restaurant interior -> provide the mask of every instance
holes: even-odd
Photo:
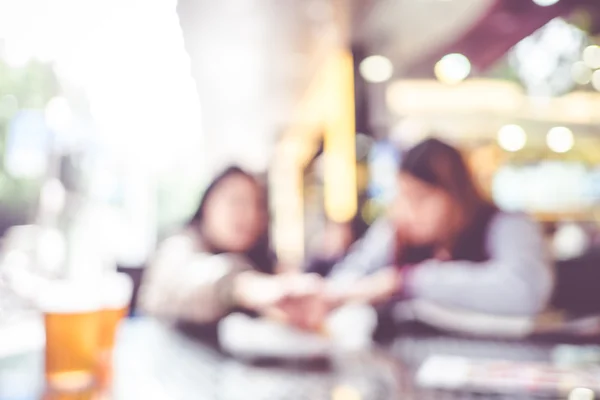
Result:
[[[139,0],[0,0],[0,400],[327,399],[337,400],[416,399],[600,399],[600,2],[596,0],[165,0],[146,2]],[[484,200],[504,215],[524,215],[541,233],[544,263],[552,266],[552,291],[534,313],[487,312],[484,306],[460,307],[417,294],[417,266],[412,263],[391,277],[406,286],[385,302],[331,300],[326,293],[338,269],[366,239],[381,221],[395,218],[392,209],[402,196],[398,181],[412,151],[433,137],[461,153]],[[175,261],[191,250],[192,225],[222,210],[210,202],[232,165],[264,191],[266,238],[275,286],[257,280],[251,296],[260,306],[238,301],[238,285],[251,263],[230,264],[242,272],[224,272],[232,251],[207,239],[177,281],[159,268],[167,248]],[[519,284],[508,279],[485,283],[502,288],[499,304],[518,298]],[[316,279],[312,266],[315,260],[333,270]],[[519,231],[513,239],[522,243],[537,239]],[[440,291],[454,283],[441,277]],[[252,251],[235,251],[255,262]],[[190,303],[195,310],[171,311]],[[320,316],[317,329],[305,324]]]

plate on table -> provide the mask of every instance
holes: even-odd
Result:
[[[332,312],[323,325],[323,333],[304,331],[299,329],[268,318],[253,318],[243,313],[235,313],[228,316],[219,323],[218,330],[219,341],[223,349],[232,355],[244,359],[251,359],[262,358],[307,360],[328,358],[337,350],[357,350],[368,348],[372,342],[372,337],[377,321],[376,312],[369,306],[358,304],[352,304],[340,308]]]
[[[218,328],[219,341],[223,350],[238,358],[251,360],[262,358],[309,360],[328,357],[331,351],[331,341],[323,335],[311,332],[306,332],[273,320],[262,318],[254,318],[241,313],[235,313],[228,316],[221,321]]]

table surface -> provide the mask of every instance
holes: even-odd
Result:
[[[489,395],[445,392],[420,389],[414,385],[414,373],[424,359],[433,354],[441,354],[522,361],[549,361],[554,343],[515,342],[498,340],[478,340],[441,335],[405,332],[386,345],[366,353],[341,355],[329,367],[313,368],[290,365],[258,365],[241,362],[223,354],[213,347],[179,331],[149,319],[132,319],[123,325],[115,355],[115,376],[113,394],[115,400],[215,399],[222,400],[307,400],[332,399],[332,393],[341,388],[360,393],[359,397],[339,397],[345,399],[380,400],[407,399],[461,399],[482,398],[505,399],[512,398],[523,399],[527,396]],[[43,355],[38,352],[0,359],[0,400],[32,400],[41,398],[43,387]]]

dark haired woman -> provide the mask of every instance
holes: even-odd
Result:
[[[215,322],[233,309],[242,309],[259,312],[281,306],[294,295],[301,295],[302,290],[316,287],[312,276],[274,276],[274,258],[269,246],[267,234],[267,202],[264,190],[256,178],[237,167],[230,167],[217,177],[207,188],[195,214],[182,233],[166,240],[159,248],[146,274],[141,290],[140,300],[143,309],[153,315],[194,323],[208,323]]]
[[[346,259],[335,267],[329,291],[331,296],[338,302],[356,301],[381,302],[396,296],[429,300],[447,306],[499,315],[531,315],[544,310],[553,288],[553,272],[541,230],[537,224],[523,214],[502,212],[479,192],[469,169],[459,151],[438,139],[427,139],[406,152],[402,159],[398,176],[398,194],[390,209],[389,215],[375,223],[360,242],[355,245]]]

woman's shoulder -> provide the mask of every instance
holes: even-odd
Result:
[[[497,234],[502,234],[504,233],[509,234],[519,232],[541,233],[541,226],[529,215],[523,212],[508,211],[498,210],[492,218],[490,225],[490,232]]]
[[[395,232],[395,228],[394,224],[392,220],[389,216],[381,216],[373,221],[370,226],[367,232],[378,232],[390,234]]]
[[[386,244],[395,238],[396,229],[392,220],[389,217],[385,216],[377,219],[371,224],[362,238],[362,242],[367,242],[370,244],[379,244],[383,245]]]
[[[204,242],[199,235],[190,229],[183,229],[167,237],[159,244],[159,250],[166,251],[191,251],[196,252],[205,250]]]
[[[511,221],[515,223],[519,222],[524,223],[536,223],[534,219],[528,214],[524,212],[520,211],[507,211],[498,209],[493,217],[493,221]]]

